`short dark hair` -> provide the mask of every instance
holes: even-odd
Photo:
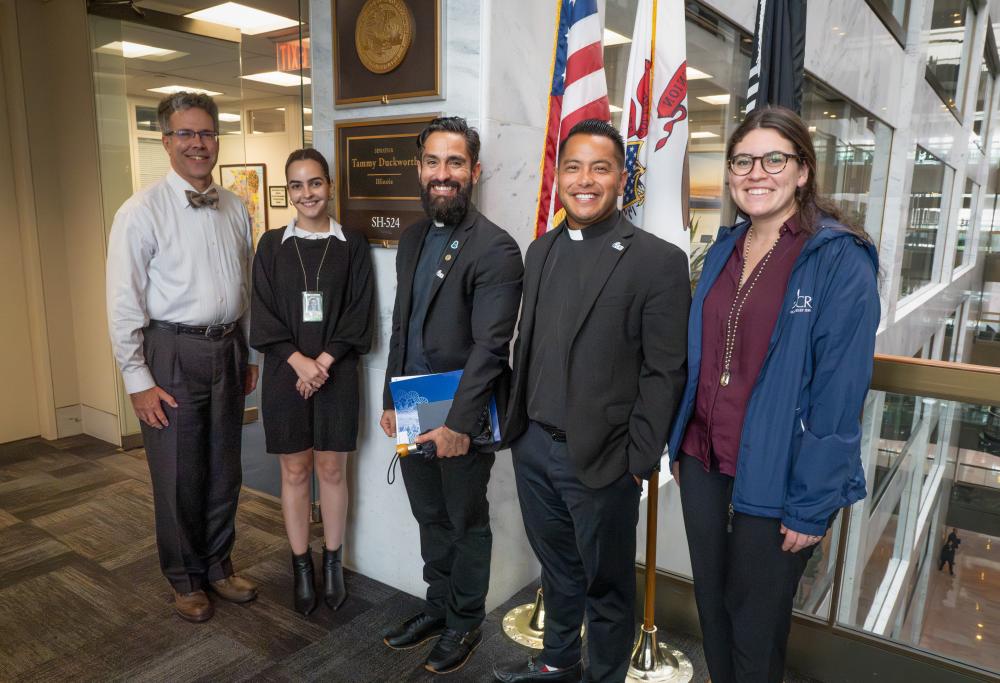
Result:
[[[321,166],[324,176],[328,182],[332,182],[330,176],[329,165],[325,157],[317,150],[313,148],[303,148],[292,152],[288,157],[285,166],[286,183],[290,166],[295,162],[300,161],[312,160],[316,162]]]
[[[426,141],[431,134],[438,132],[456,133],[462,135],[465,139],[470,162],[473,166],[478,162],[481,143],[477,129],[469,126],[465,118],[457,116],[451,117],[438,117],[431,121],[417,137],[416,142],[417,146],[418,158],[422,158],[422,156]]]
[[[625,168],[625,146],[620,132],[609,122],[598,119],[586,119],[573,126],[567,136],[560,143],[558,149],[558,158],[562,158],[564,150],[570,138],[579,134],[594,135],[608,138],[614,144],[617,160],[621,168]]]
[[[193,108],[201,109],[211,116],[215,130],[219,131],[219,113],[218,106],[210,96],[200,93],[181,91],[167,96],[159,102],[157,116],[161,131],[165,133],[169,131],[170,118],[173,113]]]

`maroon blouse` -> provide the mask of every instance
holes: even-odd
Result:
[[[726,387],[720,386],[726,342],[726,323],[737,290],[744,259],[745,234],[738,241],[723,270],[710,290],[703,304],[702,355],[694,414],[687,427],[681,448],[684,453],[698,458],[707,470],[716,465],[721,473],[735,477],[742,428],[749,398],[764,361],[772,333],[780,311],[793,266],[808,237],[800,228],[796,219],[792,218],[784,224],[785,230],[743,307],[739,317],[730,367],[730,381]],[[751,283],[755,272],[761,268],[760,263],[746,280]]]

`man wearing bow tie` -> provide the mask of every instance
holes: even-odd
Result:
[[[213,183],[212,172],[218,157],[218,107],[209,96],[181,91],[161,100],[157,115],[171,169],[165,178],[137,192],[117,211],[109,239],[106,288],[109,328],[113,350],[134,409],[140,421],[152,480],[157,542],[162,572],[173,587],[177,614],[194,623],[209,619],[214,611],[206,589],[231,602],[246,602],[256,598],[256,586],[235,574],[230,559],[235,537],[235,516],[241,482],[241,430],[245,395],[254,390],[258,366],[250,363],[246,335],[248,331],[249,276],[253,253],[250,217],[237,196]]]

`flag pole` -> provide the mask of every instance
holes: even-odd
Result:
[[[679,650],[658,642],[655,617],[656,545],[658,510],[659,472],[654,472],[648,482],[647,519],[646,536],[644,613],[639,635],[630,658],[627,680],[633,682],[669,682],[686,683],[693,679],[693,667],[689,659]]]

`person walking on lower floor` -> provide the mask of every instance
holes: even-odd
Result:
[[[687,260],[682,250],[632,225],[616,207],[626,179],[624,146],[619,132],[608,123],[590,119],[573,127],[558,151],[557,190],[567,217],[562,224],[533,243],[526,254],[524,302],[515,351],[510,410],[505,433],[511,444],[518,493],[526,534],[542,568],[541,578],[546,608],[543,651],[538,658],[516,668],[494,670],[498,681],[578,681],[583,677],[580,628],[586,616],[588,652],[587,680],[611,683],[624,681],[635,632],[635,536],[642,480],[649,477],[661,459],[685,377],[686,328],[690,294]]]
[[[230,558],[235,539],[235,518],[241,482],[241,442],[244,395],[253,391],[257,378],[257,364],[248,364],[249,275],[253,254],[249,214],[237,196],[213,183],[212,174],[218,155],[218,108],[206,95],[182,92],[161,100],[157,114],[171,168],[166,177],[130,197],[116,213],[109,240],[107,268],[107,307],[112,347],[141,428],[152,480],[157,544],[162,571],[174,589],[175,609],[182,618],[196,622],[210,619],[214,609],[204,590],[210,589],[229,602],[246,602],[257,597],[254,584],[235,575]]]
[[[381,425],[387,436],[396,436],[396,418],[389,386],[392,377],[464,370],[444,424],[416,438],[418,442],[434,441],[438,457],[430,463],[411,456],[399,461],[412,512],[418,524],[427,591],[424,611],[384,632],[384,643],[393,649],[409,649],[440,635],[425,661],[425,668],[437,674],[460,670],[482,639],[480,625],[485,616],[492,544],[487,488],[495,456],[492,447],[472,447],[470,436],[483,430],[483,414],[492,395],[503,408],[509,379],[508,350],[517,315],[523,269],[519,248],[511,236],[478,212],[471,202],[472,190],[480,175],[478,132],[459,117],[434,119],[417,138],[417,150],[421,199],[428,218],[407,227],[401,236],[396,257],[397,287],[386,375]]]
[[[343,230],[327,213],[332,186],[327,160],[314,149],[300,149],[289,156],[285,170],[290,200],[297,213],[291,224],[279,230],[270,230],[261,238],[254,262],[250,344],[264,355],[261,404],[267,452],[280,454],[282,511],[291,548],[294,581],[293,602],[296,610],[308,616],[318,603],[314,585],[314,568],[308,542],[312,473],[317,471],[325,542],[323,553],[323,600],[336,611],[347,597],[342,565],[348,498],[346,471],[348,453],[356,449],[359,403],[359,356],[368,351],[372,336],[371,311],[374,284],[368,242],[361,233]]]
[[[728,183],[734,203],[750,219],[721,231],[708,252],[692,304],[688,335],[688,380],[668,447],[680,492],[706,660],[713,683],[781,682],[794,596],[808,560],[839,511],[867,495],[860,455],[860,416],[872,372],[875,335],[880,316],[876,249],[864,231],[845,223],[834,206],[816,195],[816,156],[808,130],[797,115],[784,108],[760,108],[749,114],[727,143]]]

